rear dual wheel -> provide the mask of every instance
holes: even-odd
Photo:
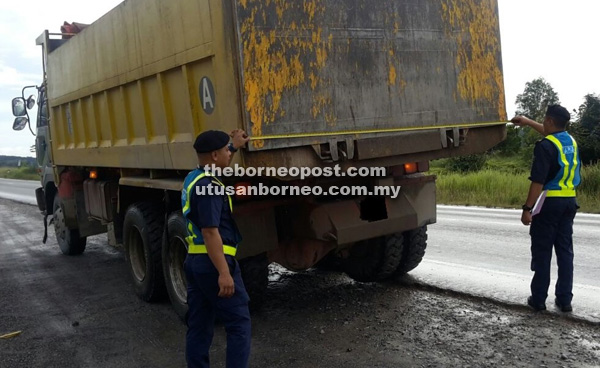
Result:
[[[415,269],[421,262],[424,256],[427,245],[427,225],[419,228],[408,231],[404,233],[404,248],[401,262],[394,276],[401,276]]]
[[[419,228],[404,232],[362,241],[357,243],[350,249],[350,253],[348,257],[339,261],[343,270],[352,278],[357,281],[364,282],[369,282],[386,280],[392,276],[396,277],[400,277],[414,269],[419,265],[424,256],[427,244],[427,227],[425,226]]]
[[[143,300],[149,302],[161,300],[165,294],[165,286],[161,261],[162,239],[164,223],[164,216],[161,205],[149,202],[140,202],[131,205],[126,212],[123,227],[123,239],[126,257],[129,264],[136,294]]]
[[[171,214],[168,218],[167,223],[167,233],[163,244],[162,257],[166,288],[173,307],[177,315],[184,321],[188,310],[187,299],[187,283],[184,268],[184,263],[187,253],[186,239],[187,235],[186,222],[180,211]]]
[[[169,216],[167,222],[167,235],[164,244],[162,254],[162,259],[165,278],[166,289],[176,314],[184,321],[188,310],[187,299],[187,282],[184,269],[184,263],[187,253],[187,245],[186,238],[188,235],[186,225],[186,221],[179,210]],[[256,256],[250,257],[240,260],[239,264],[246,289],[250,297],[250,304],[251,308],[258,308],[264,300],[266,293],[268,282],[268,267],[269,263],[265,253]]]
[[[342,260],[342,269],[352,278],[357,281],[364,282],[371,282],[384,280],[392,276],[399,266],[403,255],[403,236],[400,232],[391,235],[370,239],[356,243],[350,250],[350,254],[347,258]]]

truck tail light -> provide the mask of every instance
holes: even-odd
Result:
[[[412,174],[418,172],[418,167],[417,163],[408,163],[404,164],[404,170],[406,174]]]
[[[252,198],[252,195],[248,194],[251,183],[247,182],[239,182],[234,185],[235,191],[235,195],[236,199],[241,200],[247,200]]]

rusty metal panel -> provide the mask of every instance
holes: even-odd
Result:
[[[316,167],[324,164],[312,149],[320,144],[347,139],[355,149],[361,165],[373,160],[393,163],[424,148],[417,155],[449,156],[451,151],[433,150],[438,143],[429,138],[426,145],[402,144],[417,133],[405,129],[429,130],[428,136],[443,126],[497,122],[506,119],[505,113],[496,0],[409,0],[405,1],[331,0],[231,0],[131,0],[124,2],[89,27],[46,55],[52,154],[55,165],[186,170],[194,167],[196,160],[191,144],[196,134],[207,129],[231,130],[243,126],[254,138],[249,151],[235,157],[248,166],[258,162],[289,166],[294,160],[281,160],[297,152],[294,148],[308,148],[295,158]],[[482,147],[498,142],[496,134],[492,137],[480,136]],[[202,99],[208,90],[213,94],[210,103]],[[394,148],[395,136],[403,147]]]
[[[427,181],[416,181],[408,185],[403,185],[400,194],[397,198],[385,198],[387,218],[376,221],[362,220],[360,214],[360,202],[355,200],[346,200],[321,204],[310,212],[310,225],[312,230],[306,232],[318,238],[324,233],[331,233],[335,235],[338,245],[347,245],[355,242],[389,234],[413,229],[436,222],[436,188],[434,179]],[[378,185],[385,185],[383,182]]]
[[[385,135],[409,127],[426,127],[468,123],[497,122],[506,120],[497,0],[379,0],[310,0],[298,1],[276,0],[235,0],[245,127],[255,138],[265,137],[252,142],[251,150],[261,150],[327,142],[328,137],[349,134],[359,139],[363,133]]]

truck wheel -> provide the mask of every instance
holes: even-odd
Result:
[[[419,228],[405,232],[404,235],[404,253],[396,274],[397,276],[401,276],[416,268],[420,263],[424,257],[427,244],[427,225]]]
[[[243,280],[250,299],[250,309],[258,309],[264,302],[266,295],[268,285],[269,263],[266,252],[252,257],[245,258],[239,261]]]
[[[342,271],[342,262],[340,257],[334,252],[331,252],[313,266],[320,271],[329,271],[338,272]]]
[[[184,268],[184,263],[187,253],[187,248],[185,239],[187,236],[186,222],[180,211],[170,214],[167,222],[168,236],[163,246],[162,253],[162,259],[166,288],[173,307],[177,315],[184,321],[188,310],[187,299],[187,283]]]
[[[345,272],[352,278],[357,281],[364,282],[371,282],[385,280],[394,274],[400,264],[403,253],[403,237],[401,233],[397,233],[388,236],[380,237],[359,242],[351,248],[349,257],[343,260],[342,266]]]
[[[53,211],[53,220],[57,242],[62,253],[66,255],[80,255],[85,251],[87,238],[85,237],[80,237],[79,230],[77,229],[69,229],[66,224],[64,213],[58,193],[54,196]]]
[[[123,228],[123,236],[125,252],[130,268],[136,293],[141,299],[148,302],[162,299],[165,294],[165,289],[161,258],[161,248],[164,222],[164,218],[160,206],[147,202],[142,202],[131,205],[126,211]]]

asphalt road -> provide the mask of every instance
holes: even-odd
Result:
[[[313,270],[301,273],[291,273],[272,266],[265,307],[253,313],[251,367],[288,368],[325,368],[499,367],[600,367],[600,336],[598,325],[546,313],[536,313],[523,306],[509,306],[491,301],[423,287],[407,278],[399,283],[357,283],[340,273]],[[107,245],[106,236],[90,237],[84,255],[71,257],[61,255],[52,233],[45,245],[41,241],[43,229],[37,207],[0,199],[0,318],[0,368],[91,368],[106,367],[147,368],[184,367],[185,327],[178,319],[167,301],[151,304],[139,300],[134,294],[124,253]],[[222,326],[217,325],[211,353],[211,367],[225,367],[226,338]],[[14,332],[18,333],[8,339],[1,336]]]
[[[529,228],[521,224],[520,219],[521,211],[513,210],[450,206],[438,206],[438,223],[429,227],[429,238],[426,256],[420,266],[411,273],[418,281],[442,288],[516,304],[524,304],[529,293],[529,284],[533,274],[530,270],[530,247]],[[593,321],[600,321],[600,215],[585,214],[579,213],[576,217],[574,227],[574,297],[573,301],[574,315]],[[552,271],[553,276],[546,305],[550,310],[554,309],[554,285],[557,273],[554,258]]]
[[[429,238],[426,256],[420,266],[410,273],[417,281],[444,289],[493,299],[510,304],[524,304],[529,293],[529,284],[532,274],[530,270],[529,229],[520,223],[520,211],[512,210],[439,205],[438,210],[438,223],[429,227],[428,234]],[[600,253],[598,249],[600,242],[600,215],[584,214],[579,213],[576,218],[574,227],[575,273],[574,298],[573,303],[575,316],[594,321],[600,321]],[[0,197],[35,204],[34,190],[38,187],[38,182],[0,179]],[[553,277],[547,302],[548,309],[553,310],[553,286],[556,281]],[[553,265],[553,276],[556,277],[556,267]]]
[[[481,269],[494,255],[463,256],[470,248],[455,251],[458,259],[472,259],[465,265],[453,265],[438,252],[447,248],[448,235],[436,235],[436,227],[442,230],[445,226],[443,207],[440,211],[440,224],[431,227],[428,259],[416,270],[413,277],[400,284],[356,283],[342,274],[313,271],[294,274],[272,266],[266,306],[253,314],[252,367],[340,367],[491,367],[500,366],[523,367],[600,367],[600,334],[596,324],[576,321],[556,313],[534,313],[522,305],[512,306],[421,286],[412,282],[414,278],[434,285],[442,279]],[[145,367],[184,367],[184,327],[176,317],[167,301],[155,304],[144,303],[135,296],[123,252],[108,246],[104,235],[89,238],[86,251],[82,256],[70,257],[61,255],[52,233],[46,245],[41,243],[43,228],[37,207],[0,199],[0,321],[0,335],[20,331],[15,337],[0,340],[0,367]],[[224,330],[218,326],[211,352],[213,367],[223,367],[226,344]],[[468,280],[482,277],[476,273],[465,277],[467,284],[452,283],[453,287],[461,285],[478,295],[476,284]],[[481,289],[494,291],[490,295],[499,295],[498,278]],[[434,267],[436,279],[427,275],[427,267]],[[520,270],[518,265],[509,271],[491,271],[489,275]],[[460,208],[448,216],[455,218],[462,216]],[[442,272],[441,262],[454,272]],[[526,288],[526,280],[517,284],[517,289]]]
[[[7,179],[0,179],[0,198],[8,199],[22,203],[36,205],[35,189],[41,186],[40,182],[36,181],[21,180]]]

